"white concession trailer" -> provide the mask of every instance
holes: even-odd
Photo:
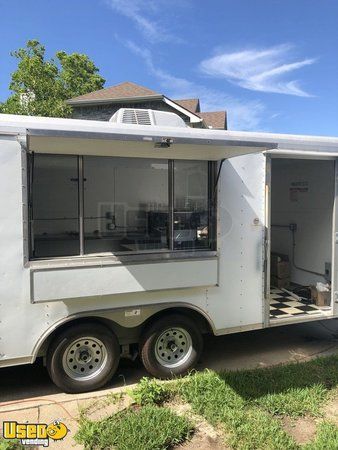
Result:
[[[123,109],[108,122],[0,115],[0,184],[1,188],[0,253],[1,278],[0,291],[0,367],[31,363],[42,356],[52,379],[65,392],[79,392],[99,388],[112,378],[121,357],[139,353],[146,368],[153,376],[164,377],[186,373],[197,361],[201,353],[203,332],[218,335],[314,320],[330,319],[338,316],[338,278],[337,251],[338,213],[336,203],[338,191],[338,138],[251,133],[189,128],[174,114],[148,110]],[[271,253],[280,263],[287,256],[290,286],[286,289],[270,276]],[[325,304],[306,302],[300,290],[318,283],[328,291]]]

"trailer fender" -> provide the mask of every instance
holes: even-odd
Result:
[[[56,322],[43,333],[35,344],[32,355],[31,364],[35,361],[38,356],[42,356],[40,351],[47,346],[56,333],[71,323],[83,321],[89,319],[95,319],[99,322],[108,323],[117,335],[121,335],[121,330],[135,329],[139,328],[140,332],[143,326],[166,312],[180,312],[187,315],[192,315],[196,318],[200,318],[206,325],[207,331],[216,334],[215,326],[210,316],[203,310],[197,306],[189,303],[177,302],[169,304],[157,304],[118,308],[114,309],[109,309],[86,311],[73,314],[61,319]]]

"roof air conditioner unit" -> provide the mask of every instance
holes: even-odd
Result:
[[[110,118],[109,122],[120,124],[143,125],[159,126],[170,127],[187,127],[187,126],[181,117],[174,113],[155,110],[147,109],[121,108]]]

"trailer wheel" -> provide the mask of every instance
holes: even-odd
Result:
[[[47,353],[47,368],[52,381],[60,388],[64,391],[70,393],[76,393],[90,391],[98,389],[105,385],[113,376],[117,368],[120,357],[120,349],[118,341],[114,333],[103,325],[95,323],[85,323],[74,325],[57,336],[50,346]]]
[[[141,359],[147,371],[154,376],[160,378],[170,378],[177,375],[183,375],[193,368],[198,361],[203,348],[203,339],[201,333],[193,321],[189,318],[182,315],[172,314],[156,321],[146,330],[141,339]]]

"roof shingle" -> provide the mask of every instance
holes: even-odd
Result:
[[[227,116],[226,111],[217,111],[213,112],[200,112],[196,113],[198,116],[202,118],[207,126],[216,129],[227,129]]]
[[[143,97],[154,96],[159,96],[162,95],[150,89],[136,84],[131,82],[124,82],[117,85],[113,86],[86,94],[70,99],[70,102],[85,101],[105,100],[127,98]]]
[[[186,109],[194,113],[200,112],[200,106],[199,99],[197,98],[193,99],[180,99],[172,100],[176,103]]]

